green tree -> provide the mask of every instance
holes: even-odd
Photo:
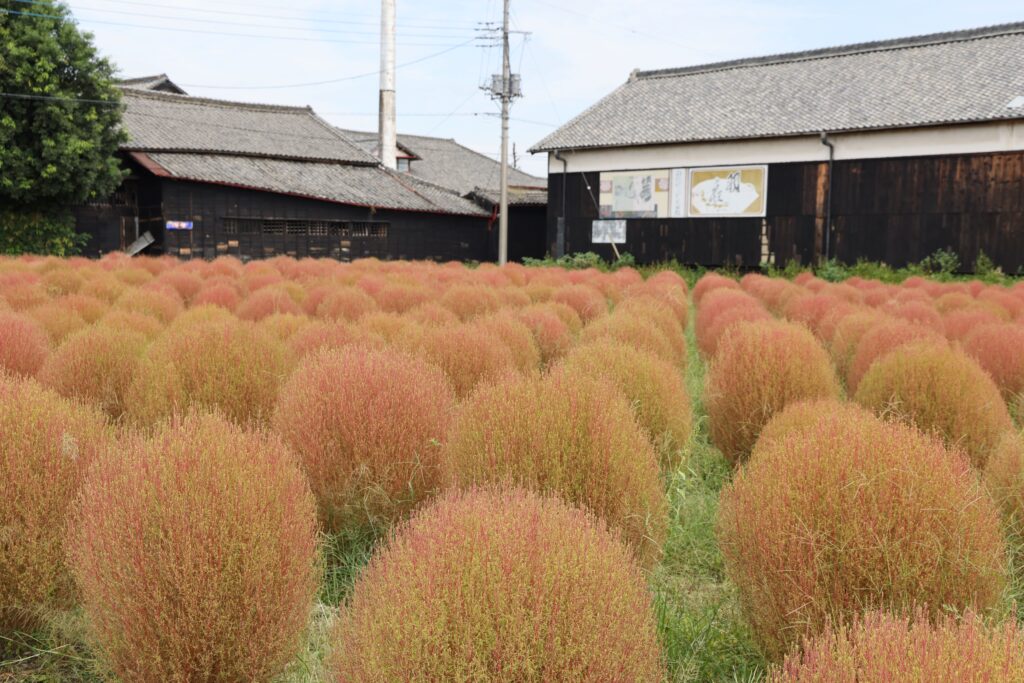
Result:
[[[60,2],[0,0],[0,253],[40,252],[61,255],[75,252],[85,240],[74,232],[69,206],[109,195],[120,183],[124,175],[114,152],[126,138],[121,126],[120,93],[114,84],[112,63],[98,55],[90,34],[80,31],[67,6]]]

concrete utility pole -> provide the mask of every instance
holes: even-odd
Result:
[[[397,145],[395,78],[396,62],[396,0],[381,0],[381,49],[380,74],[379,131],[380,160],[383,166],[392,169],[397,169],[396,149]]]
[[[504,0],[502,37],[503,51],[502,71],[501,114],[502,137],[501,142],[501,160],[499,222],[499,238],[498,259],[499,265],[506,265],[508,257],[508,154],[509,132],[509,112],[512,96],[509,40],[510,0]]]

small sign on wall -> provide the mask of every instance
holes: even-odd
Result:
[[[193,221],[166,221],[166,230],[186,230],[190,231],[193,230]]]
[[[623,244],[626,242],[627,230],[627,220],[594,220],[592,223],[592,243],[597,244]]]

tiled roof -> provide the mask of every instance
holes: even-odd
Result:
[[[500,162],[460,144],[453,139],[425,136],[398,134],[398,145],[419,157],[410,164],[410,175],[450,189],[464,197],[478,187],[498,188],[500,184]],[[546,188],[547,182],[545,178],[536,177],[509,167],[509,185]],[[342,133],[371,154],[377,148],[378,137],[375,132],[352,131],[342,129]]]
[[[739,139],[841,131],[894,128],[1024,118],[1024,107],[1010,108],[1009,103],[1024,94],[1024,22],[977,29],[660,71],[634,72],[629,81],[535,145],[531,151],[544,151]]]
[[[231,102],[129,88],[122,89],[125,110],[123,120],[130,137],[125,148],[132,150],[222,153],[293,159],[321,160],[359,164],[376,165],[377,160],[347,139],[308,108]]]
[[[490,215],[471,201],[460,197],[449,191],[377,166],[358,166],[336,163],[326,163],[247,156],[164,152],[148,152],[135,154],[138,160],[152,169],[148,162],[155,162],[158,171],[178,179],[230,185],[385,209],[479,216]]]
[[[123,87],[180,94],[187,94],[181,87],[176,84],[165,74],[157,74],[157,75],[117,80],[118,84]]]
[[[546,206],[548,201],[548,193],[546,189],[527,187],[515,187],[509,186],[509,206]],[[475,188],[469,196],[473,199],[485,206],[493,207],[500,203],[500,190],[480,188]]]

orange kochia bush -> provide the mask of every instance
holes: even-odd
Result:
[[[373,558],[358,579],[332,637],[329,680],[342,682],[422,680],[519,682],[526,681],[660,682],[665,678],[651,602],[643,575],[628,552],[598,519],[563,502],[521,490],[472,490],[465,492],[452,491],[405,523]]]
[[[217,417],[194,415],[165,426],[148,441],[129,436],[118,449],[97,460],[84,485],[69,532],[69,558],[81,592],[89,629],[103,663],[121,680],[145,682],[232,681],[271,681],[297,653],[319,582],[320,571],[314,498],[294,456],[275,437],[249,433]]]
[[[24,376],[34,376],[42,365],[50,351],[50,338],[44,328],[37,322],[25,315],[0,310],[0,373],[6,372]]]
[[[570,372],[558,371],[546,376],[508,377],[503,381],[483,386],[469,397],[453,424],[444,453],[443,470],[447,484],[462,486],[511,482],[516,485],[558,495],[571,502],[588,508],[607,521],[636,552],[644,566],[652,566],[659,558],[667,527],[667,504],[661,484],[658,460],[653,448],[637,424],[627,402],[611,384]]]
[[[964,683],[988,683],[1024,680],[1024,637],[1014,619],[990,628],[981,618],[970,612],[960,619],[947,614],[934,626],[921,614],[910,619],[879,611],[873,611],[856,620],[852,625],[828,631],[819,637],[807,641],[802,652],[788,657],[782,667],[772,671],[768,678],[769,683],[859,683],[889,681],[904,683],[935,683],[941,681]]]
[[[911,427],[882,421],[865,410],[835,409],[813,403],[793,405],[776,419],[786,423],[784,427],[769,426],[750,459],[721,494],[718,536],[728,574],[739,590],[741,604],[761,646],[770,658],[779,659],[806,636],[814,636],[831,624],[845,624],[865,610],[880,608],[904,612],[921,606],[933,617],[947,607],[986,610],[997,604],[1005,584],[1006,552],[996,505],[982,489],[966,457]]]
[[[329,529],[338,531],[392,522],[430,494],[437,487],[439,448],[445,437],[454,400],[450,385],[441,371],[422,360],[394,350],[373,350],[355,346],[318,352],[306,358],[284,385],[273,421],[275,428],[300,458],[316,495],[322,520]]]
[[[735,463],[745,460],[763,427],[772,416],[792,402],[809,399],[837,397],[841,390],[828,355],[810,331],[799,325],[781,322],[748,322],[738,324],[725,334],[710,365],[706,381],[705,398],[712,440],[730,462]]]
[[[855,396],[857,402],[872,409],[877,413],[907,421],[923,431],[934,433],[950,447],[963,449],[977,467],[983,468],[991,451],[1005,432],[1013,428],[1012,419],[996,385],[974,360],[961,351],[948,346],[945,341],[922,341],[901,346],[875,362],[861,381]]]
[[[965,351],[975,359],[992,377],[1006,398],[1010,400],[1024,392],[1024,324],[986,324],[978,327],[966,337],[963,345]]]
[[[43,622],[49,609],[68,607],[73,595],[70,577],[64,561],[64,534],[67,514],[87,467],[108,444],[109,437],[103,416],[93,409],[66,400],[29,379],[15,379],[0,372],[0,636],[16,630],[31,630]]]

